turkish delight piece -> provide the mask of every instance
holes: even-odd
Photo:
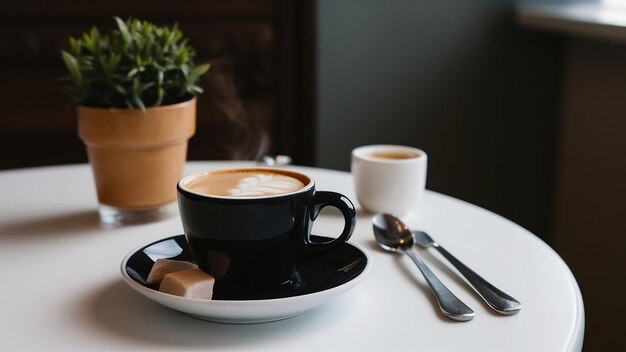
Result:
[[[157,287],[159,287],[165,275],[174,272],[190,269],[198,269],[197,265],[187,261],[183,261],[167,259],[158,259],[154,264],[148,276],[147,281],[148,284]]]
[[[189,269],[166,274],[162,281],[159,290],[162,292],[189,298],[209,299],[209,301],[212,297],[215,280],[212,276],[199,269]]]

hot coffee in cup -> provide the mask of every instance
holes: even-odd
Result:
[[[301,173],[283,169],[259,168],[246,168],[209,171],[189,175],[180,180],[177,187],[180,214],[188,243],[199,267],[216,278],[215,289],[245,296],[246,292],[269,290],[292,283],[297,274],[297,265],[348,240],[354,228],[356,215],[353,204],[343,195],[332,192],[316,191],[313,179]],[[314,219],[325,206],[335,206],[343,213],[345,224],[342,233],[332,241],[321,243],[311,242],[310,233]]]
[[[184,187],[196,193],[215,196],[246,197],[273,196],[297,191],[305,187],[305,182],[310,183],[309,179],[298,174],[283,172],[279,173],[271,170],[247,169],[238,170],[221,170],[198,174],[186,181]]]

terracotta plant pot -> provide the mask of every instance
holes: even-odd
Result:
[[[77,107],[79,135],[86,145],[90,163],[93,171],[99,202],[105,206],[133,211],[156,209],[176,200],[176,183],[182,176],[186,159],[188,139],[195,133],[196,109],[196,98],[182,103],[146,109],[117,109]]]

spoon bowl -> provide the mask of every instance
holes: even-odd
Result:
[[[379,246],[386,250],[394,252],[401,252],[405,250],[409,250],[413,245],[414,240],[413,235],[407,227],[401,227],[405,224],[392,222],[390,223],[388,218],[386,218],[380,214],[376,214],[372,219],[375,238],[378,242]],[[393,228],[393,230],[389,228],[390,224]]]
[[[436,243],[426,232],[420,231],[412,231],[414,238],[415,243],[420,246],[426,248],[430,247],[436,244]]]

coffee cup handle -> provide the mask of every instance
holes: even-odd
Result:
[[[328,206],[332,206],[340,210],[345,220],[345,224],[342,233],[336,239],[326,242],[313,242],[307,237],[306,242],[307,251],[311,254],[322,253],[344,242],[348,241],[354,230],[356,222],[356,211],[352,202],[345,196],[336,192],[322,191],[317,191],[313,197],[313,210],[311,214],[311,220],[314,221],[324,207]]]

